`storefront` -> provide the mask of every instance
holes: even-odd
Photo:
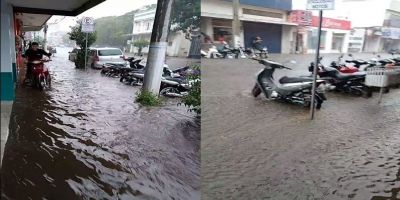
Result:
[[[349,37],[351,29],[351,22],[346,20],[342,20],[329,18],[323,18],[322,25],[321,36],[321,40],[320,47],[321,53],[346,53],[348,50],[349,41]],[[312,16],[312,12],[308,11],[299,10],[295,10],[291,12],[290,17],[291,22],[299,24],[297,32],[296,51],[299,53],[315,53],[317,46],[318,38],[318,34],[319,18],[316,16]]]
[[[286,8],[291,9],[291,1],[270,2],[252,1],[242,0],[239,9],[240,31],[240,45],[246,48],[251,48],[251,43],[254,37],[259,36],[263,39],[263,46],[267,47],[271,53],[290,53],[294,52],[296,34],[295,33],[297,24],[289,22]],[[211,37],[211,41],[218,43],[222,41],[227,42],[230,46],[234,46],[233,41],[232,28],[233,10],[232,3],[230,2],[218,0],[202,0],[201,21],[201,29],[203,33]],[[202,45],[206,47],[207,45]]]

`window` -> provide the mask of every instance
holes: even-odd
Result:
[[[308,42],[307,42],[309,50],[310,49],[316,49],[318,41],[318,31],[315,29],[308,31],[307,38]],[[321,38],[320,49],[323,50],[325,49],[326,33],[326,31],[321,31]]]
[[[122,51],[118,49],[108,49],[104,50],[99,50],[98,52],[99,56],[111,56],[122,55]]]

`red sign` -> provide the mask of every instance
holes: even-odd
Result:
[[[322,24],[322,28],[338,29],[347,30],[351,30],[351,22],[346,20],[342,20],[329,18],[323,18]],[[312,17],[312,22],[311,26],[318,27],[319,25],[319,17],[315,16]]]
[[[289,20],[290,22],[300,24],[298,25],[308,26],[312,24],[312,12],[310,11],[298,10],[294,10],[290,13]]]

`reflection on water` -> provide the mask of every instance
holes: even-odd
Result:
[[[73,63],[67,61],[66,54],[67,49],[58,53],[49,64],[53,79],[52,90],[42,92],[23,86],[18,87],[11,118],[10,135],[5,152],[1,174],[2,194],[4,199],[200,199],[200,155],[199,151],[200,133],[199,122],[190,114],[186,112],[186,108],[176,106],[177,101],[169,101],[164,108],[141,108],[133,102],[136,88],[120,84],[118,80],[101,77],[98,71],[74,69]]]

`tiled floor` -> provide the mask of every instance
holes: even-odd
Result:
[[[12,108],[12,102],[3,102],[2,100],[1,105],[1,148],[0,167],[1,165],[1,161],[3,157],[4,149],[8,137],[9,131],[9,126],[10,116]]]

